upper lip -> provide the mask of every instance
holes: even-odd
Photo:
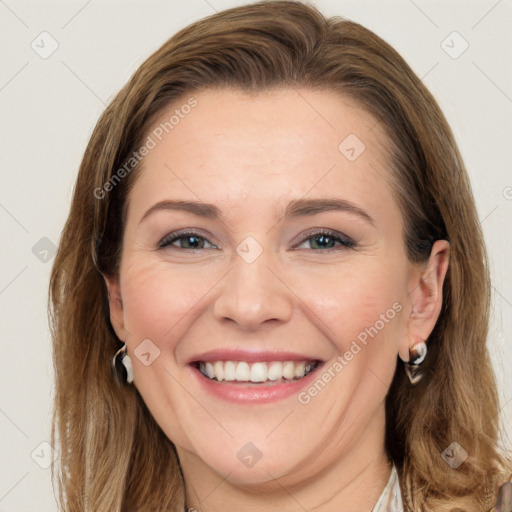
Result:
[[[306,354],[302,354],[286,351],[267,351],[240,349],[214,349],[191,357],[187,362],[190,364],[199,362],[232,361],[259,362],[284,361],[322,361],[317,357],[312,357]]]

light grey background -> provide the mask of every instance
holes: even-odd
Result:
[[[2,237],[0,275],[1,348],[0,367],[0,512],[57,511],[50,481],[50,469],[43,469],[53,461],[49,444],[53,371],[46,313],[47,290],[53,246],[57,244],[67,214],[78,167],[88,139],[101,112],[144,59],[181,27],[211,13],[246,2],[222,0],[156,1],[35,1],[0,0],[0,141],[0,227]],[[470,175],[491,259],[494,290],[493,316],[489,344],[497,373],[504,422],[512,435],[512,283],[510,222],[512,215],[511,135],[512,131],[512,0],[443,0],[349,1],[319,0],[314,3],[327,15],[341,15],[364,24],[393,45],[404,57],[437,98],[454,131]],[[59,48],[47,57],[54,44]]]

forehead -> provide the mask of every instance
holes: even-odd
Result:
[[[146,134],[153,141],[152,148],[143,159],[139,176],[130,202],[155,202],[170,191],[220,202],[275,199],[287,195],[304,195],[309,191],[315,194],[349,194],[351,198],[362,199],[370,193],[388,193],[382,189],[386,182],[388,141],[383,130],[372,117],[352,100],[332,91],[303,89],[278,89],[255,94],[249,94],[238,90],[212,89],[183,96],[159,114]]]

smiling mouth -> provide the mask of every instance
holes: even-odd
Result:
[[[300,380],[316,369],[320,365],[320,361],[316,360],[305,360],[301,361],[281,361],[261,362],[229,361],[198,361],[192,364],[206,378],[213,381],[235,384],[264,384],[269,385],[290,382],[294,382]]]

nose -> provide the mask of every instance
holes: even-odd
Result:
[[[231,270],[222,281],[218,296],[214,303],[213,312],[215,318],[224,322],[230,321],[236,323],[243,331],[257,331],[263,324],[284,323],[290,319],[293,311],[293,294],[277,271],[271,268],[265,251],[255,261],[248,263],[243,258],[236,255]]]

